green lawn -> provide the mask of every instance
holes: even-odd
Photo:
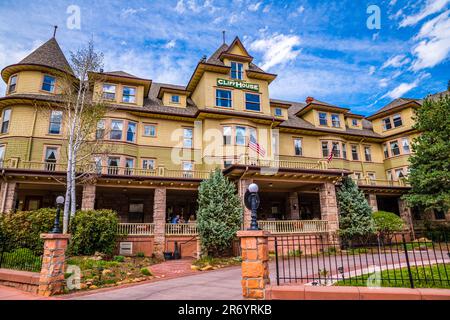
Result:
[[[415,288],[450,288],[450,264],[446,264],[444,265],[440,264],[438,265],[419,267],[412,267],[411,269]],[[403,269],[385,270],[381,271],[381,285],[383,287],[404,287],[409,288],[410,286],[409,277],[407,268],[401,268]],[[367,274],[340,281],[334,284],[338,286],[367,286],[367,281],[371,274]]]

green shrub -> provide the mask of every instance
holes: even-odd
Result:
[[[72,255],[92,255],[96,252],[100,252],[108,255],[112,254],[116,246],[117,234],[117,229],[119,221],[116,212],[109,210],[93,210],[91,211],[78,211],[72,220],[69,228],[72,236],[70,244],[70,251]]]
[[[4,241],[6,251],[12,250],[18,248],[28,248],[35,254],[40,256],[43,252],[43,240],[39,239],[42,233],[47,233],[52,229],[56,213],[56,210],[47,208],[29,212],[23,211],[8,214],[0,215],[0,233],[1,241]]]
[[[123,256],[115,256],[113,259],[114,261],[119,262],[121,263],[125,261],[125,257]]]
[[[145,256],[146,255],[142,252],[137,252],[136,257],[140,258],[144,258]]]
[[[146,276],[150,276],[152,275],[151,271],[147,268],[142,268],[140,271],[142,275]]]
[[[378,211],[373,213],[373,218],[375,225],[376,230],[379,234],[382,239],[390,241],[394,233],[402,231],[404,227],[404,223],[402,219],[394,213],[382,211]]]

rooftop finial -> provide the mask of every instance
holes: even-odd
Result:
[[[57,37],[56,36],[57,31],[58,27],[56,24],[54,27],[54,31],[53,38]]]
[[[223,44],[227,43],[226,42],[226,31],[225,30],[221,33],[223,33]]]

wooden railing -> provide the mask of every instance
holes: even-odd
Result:
[[[372,179],[367,178],[365,179],[354,179],[355,183],[356,181],[359,186],[369,186],[390,187],[409,187],[410,185],[408,181],[404,178],[397,180],[392,180]]]
[[[273,234],[278,234],[301,233],[324,233],[328,231],[328,222],[323,220],[288,220],[284,221],[258,221],[258,224],[261,229],[271,232]]]
[[[120,223],[118,226],[118,234],[123,235],[137,236],[150,235],[154,235],[154,229],[155,227],[153,223]]]
[[[316,161],[302,161],[280,160],[269,160],[254,158],[247,156],[243,156],[235,163],[242,165],[254,166],[263,167],[274,168],[297,169],[328,169],[327,162],[322,160]]]
[[[154,169],[149,169],[131,168],[115,166],[99,166],[92,163],[82,165],[78,165],[77,170],[78,172],[102,175],[123,176],[154,177],[156,177],[190,179],[198,179],[203,180],[209,178],[211,171],[205,171],[193,170],[191,171],[167,169],[163,167],[158,167]],[[9,169],[16,169],[40,171],[51,172],[66,172],[67,168],[67,163],[42,162],[20,161],[16,159],[10,160],[0,161],[0,168]]]
[[[165,233],[167,235],[168,235],[175,236],[173,235],[182,236],[193,236],[198,234],[197,225],[196,223],[187,223],[183,224],[166,224]]]

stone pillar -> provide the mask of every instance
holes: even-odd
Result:
[[[85,211],[90,210],[94,210],[95,208],[96,189],[96,185],[94,184],[85,184],[84,186],[83,184],[82,204],[82,210]]]
[[[40,238],[44,240],[44,249],[42,266],[40,275],[38,295],[49,297],[53,295],[62,293],[64,288],[64,283],[65,279],[64,275],[65,269],[65,252],[71,235],[55,234],[42,234]]]
[[[411,210],[403,199],[399,198],[398,201],[400,216],[403,220],[405,224],[405,231],[411,232],[414,239],[414,229]]]
[[[268,252],[268,238],[270,234],[269,232],[260,230],[262,231],[239,231],[237,234],[241,241],[242,259],[242,281],[243,297],[247,299],[265,299],[265,288],[270,282],[268,264],[269,257]]]
[[[290,214],[290,218],[288,218],[292,220],[296,220],[300,219],[300,213],[299,204],[298,193],[296,192],[290,192],[289,195],[289,200]]]
[[[334,236],[339,228],[339,222],[338,209],[336,195],[335,185],[330,182],[326,182],[320,186],[320,198],[321,216],[321,220],[325,220],[328,221],[328,231],[330,236]]]
[[[154,254],[156,258],[161,260],[165,257],[163,254],[165,250],[165,236],[166,214],[166,188],[161,187],[155,189],[154,199],[153,220],[155,226],[154,233]]]
[[[5,181],[1,183],[1,185],[0,200],[2,208],[1,209],[1,213],[9,213],[13,211],[14,210],[17,193],[17,183],[15,182],[9,182]]]
[[[248,188],[253,182],[253,180],[249,179],[240,179],[238,182],[238,194],[242,201],[243,207],[244,207],[244,211],[243,224],[244,230],[248,229],[250,227],[251,219],[251,210],[247,209],[244,204],[244,198],[245,194],[248,189]]]
[[[368,196],[369,197],[368,202],[371,207],[373,212],[377,212],[378,210],[377,198],[375,194],[371,193],[369,193]]]

